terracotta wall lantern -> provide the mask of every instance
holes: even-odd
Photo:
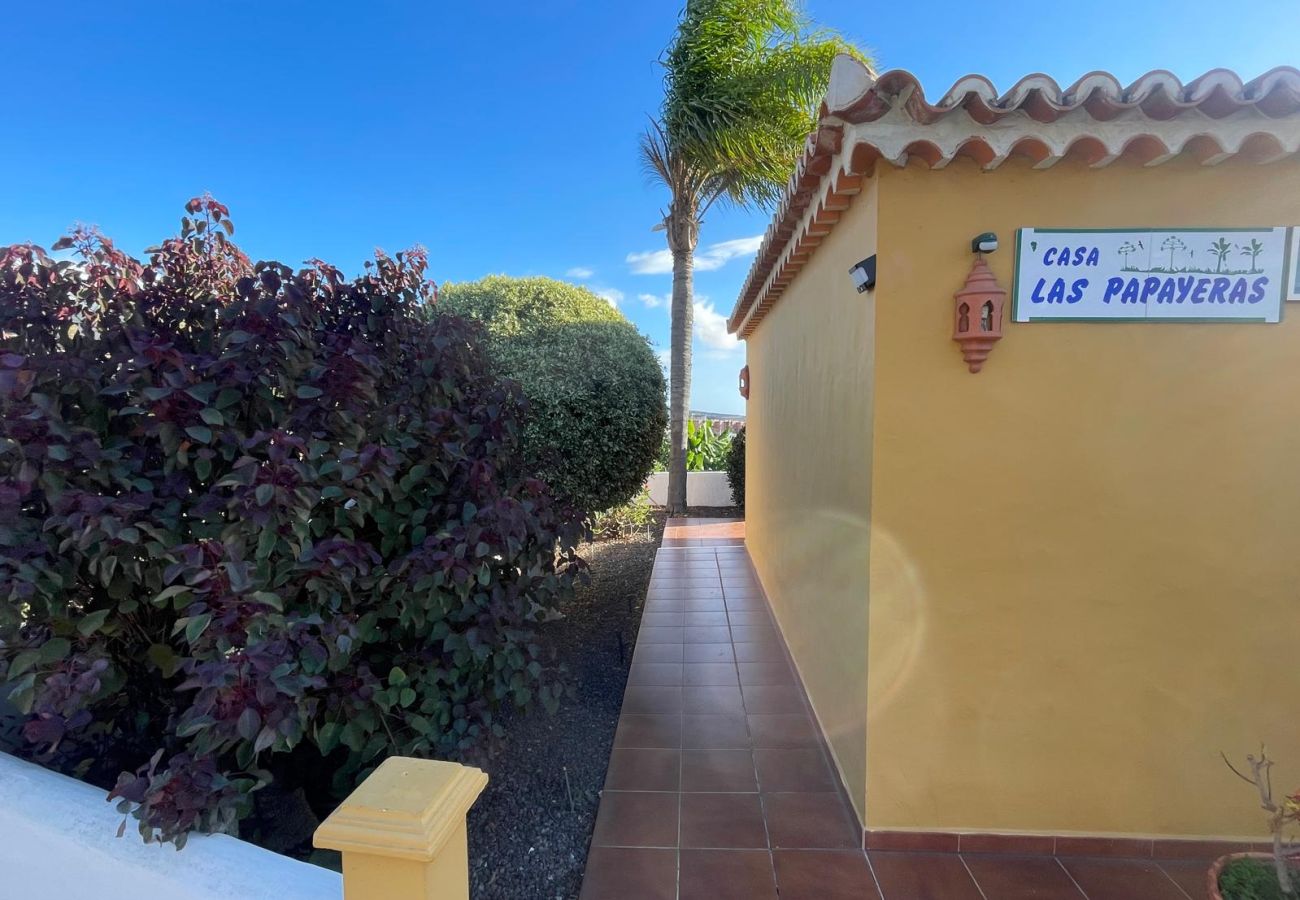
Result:
[[[739,376],[739,390],[740,394],[743,398],[748,399],[750,394],[750,381],[749,366],[745,365],[740,371]]]
[[[953,340],[960,344],[963,356],[971,373],[979,372],[995,344],[1002,336],[1002,313],[1007,292],[999,284],[984,258],[983,252],[977,252],[975,261],[964,285],[955,295]]]

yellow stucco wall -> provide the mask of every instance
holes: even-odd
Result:
[[[836,541],[834,553],[857,552],[869,492],[871,517],[866,823],[871,828],[1226,836],[1259,834],[1262,818],[1250,789],[1228,774],[1217,754],[1243,755],[1265,740],[1276,759],[1278,788],[1300,786],[1300,655],[1300,304],[1289,304],[1281,325],[1010,323],[981,374],[969,375],[951,335],[952,296],[971,266],[970,236],[993,229],[1003,244],[988,262],[1010,290],[1016,227],[1247,226],[1300,223],[1300,162],[1203,168],[1182,159],[1150,170],[1124,163],[1096,171],[1065,162],[1044,172],[1011,163],[989,174],[960,159],[942,171],[882,169],[878,186],[880,270],[874,306],[846,303],[833,324],[818,304],[835,304],[859,240],[844,226],[862,218],[856,207],[750,342],[761,403],[751,403],[749,506],[759,566],[776,581],[783,617],[800,606],[820,622],[799,622],[795,636],[835,633],[850,601],[848,590],[826,597],[818,581],[800,584],[788,562],[772,558],[775,542]],[[867,398],[848,389],[867,382],[871,307],[875,312],[875,424],[870,453],[862,443]],[[819,660],[809,690],[834,697],[829,678],[845,677],[843,705],[853,705],[857,667]],[[804,511],[775,537],[767,505],[791,506],[798,499]],[[830,501],[855,527],[847,536],[831,532],[818,507]],[[805,408],[819,380],[839,386],[834,403]],[[848,473],[873,463],[870,492]]]
[[[876,185],[869,184],[747,345],[752,390],[747,407],[747,544],[858,814],[862,816],[866,781],[865,752],[868,547],[871,469],[871,377],[873,342],[873,297],[856,293],[846,271],[851,264],[875,252]]]

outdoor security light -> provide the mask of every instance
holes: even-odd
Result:
[[[858,292],[862,293],[873,288],[876,282],[876,256],[872,255],[851,267],[849,273]]]
[[[998,239],[996,234],[992,232],[985,232],[973,238],[971,242],[971,248],[973,253],[990,253],[995,252],[998,248]]]

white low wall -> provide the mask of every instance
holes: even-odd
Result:
[[[340,874],[286,857],[225,835],[193,835],[179,853],[173,845],[143,844],[132,818],[122,839],[115,836],[122,819],[102,790],[0,752],[0,892],[0,896],[28,900],[235,900],[337,900],[343,896]]]
[[[734,506],[726,473],[718,471],[693,471],[687,473],[687,506],[716,507],[730,507]],[[647,485],[653,505],[663,506],[667,505],[668,488],[668,472],[655,472],[650,475]]]

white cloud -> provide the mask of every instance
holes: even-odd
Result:
[[[719,269],[732,259],[751,256],[756,253],[762,243],[763,235],[735,239],[713,244],[695,253],[694,268],[699,271],[709,271]],[[672,272],[672,253],[667,249],[627,254],[626,261],[634,274],[666,274]]]
[[[694,338],[706,347],[713,350],[731,352],[739,349],[740,344],[736,337],[727,332],[726,317],[716,311],[710,302],[697,300],[693,305]]]
[[[638,299],[648,308],[655,308],[670,305],[671,295],[665,295],[661,297],[657,295],[646,293],[638,294]]]
[[[595,274],[594,269],[583,266],[575,266],[566,271],[566,277],[578,279],[586,279]]]
[[[672,272],[672,258],[670,250],[661,250],[627,254],[626,261],[634,274],[664,274]]]
[[[758,251],[762,244],[764,235],[759,235],[732,240],[710,245],[701,256],[711,262],[706,268],[717,268],[733,258],[753,256]]]
[[[625,296],[621,291],[611,288],[592,288],[593,292],[598,296],[605,300],[613,307],[618,308]]]

